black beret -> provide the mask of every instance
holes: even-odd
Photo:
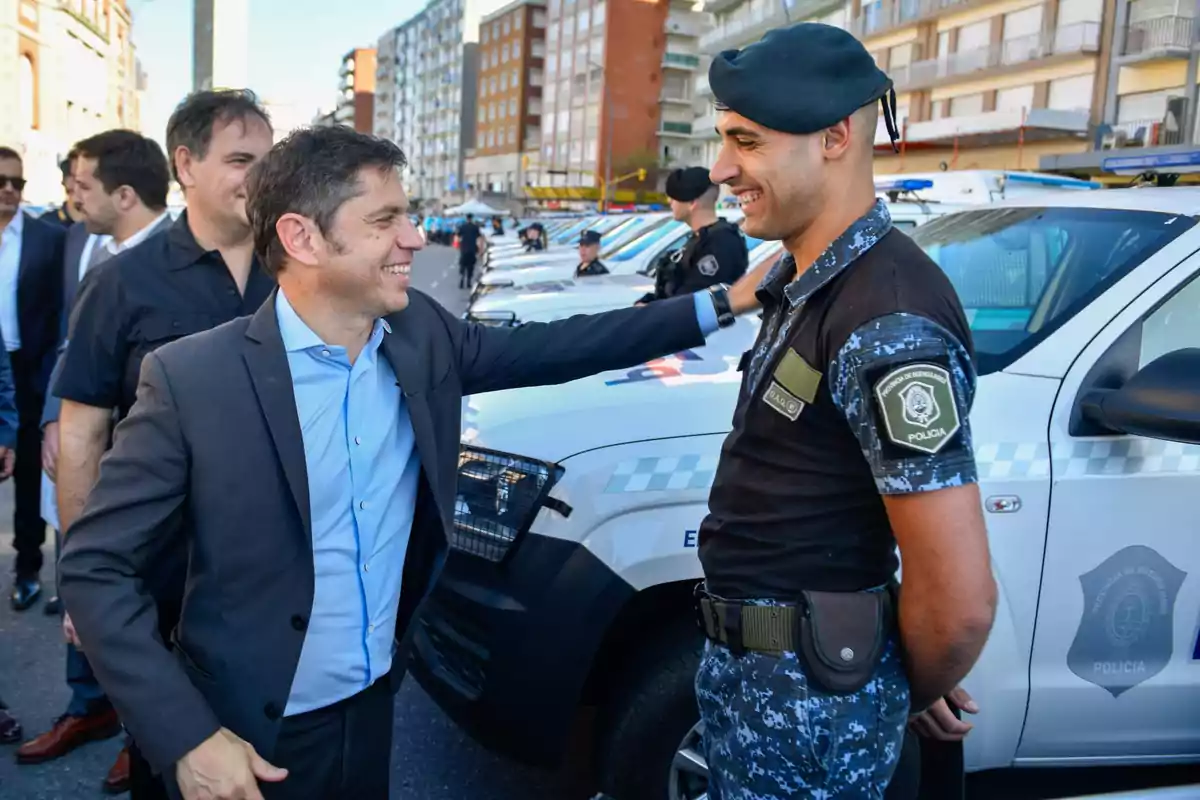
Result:
[[[601,243],[601,234],[597,231],[588,229],[581,232],[579,242],[579,246],[597,244]]]
[[[714,58],[709,68],[709,85],[719,105],[770,129],[791,134],[811,134],[831,126],[848,117],[858,109],[884,97],[892,87],[892,82],[861,43],[845,30],[827,24],[806,22],[769,31],[761,40],[742,49],[724,51]]]
[[[692,202],[717,185],[710,180],[708,169],[701,167],[688,167],[674,170],[668,175],[665,186],[665,191],[668,197],[679,202]]]

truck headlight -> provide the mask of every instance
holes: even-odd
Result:
[[[463,446],[460,453],[454,527],[450,542],[452,548],[496,562],[503,560],[518,537],[527,531],[553,485],[562,475],[564,469],[557,465],[471,446]]]

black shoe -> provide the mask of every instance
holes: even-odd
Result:
[[[47,600],[44,606],[44,613],[48,616],[60,615],[62,609],[61,599],[56,595]]]
[[[42,590],[40,582],[36,579],[26,579],[18,578],[14,583],[11,595],[11,604],[13,609],[18,612],[27,610],[33,605],[41,595]]]
[[[14,744],[20,742],[23,735],[23,731],[20,724],[9,712],[3,704],[0,704],[0,744]]]

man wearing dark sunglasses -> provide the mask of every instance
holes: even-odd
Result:
[[[63,251],[66,231],[60,226],[41,221],[21,211],[20,205],[25,184],[22,159],[18,151],[0,146],[0,334],[12,368],[19,418],[14,479],[15,510],[13,522],[16,575],[10,601],[14,610],[23,611],[34,605],[41,593],[40,573],[43,562],[42,546],[45,540],[45,524],[41,517],[41,418],[49,376],[54,363],[63,302]]]

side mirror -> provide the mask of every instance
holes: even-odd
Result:
[[[473,322],[494,327],[516,327],[518,324],[515,312],[500,310],[468,311],[467,320]]]
[[[1187,348],[1168,353],[1148,363],[1118,389],[1097,389],[1087,393],[1082,399],[1080,408],[1083,418],[1111,432],[1200,445],[1200,348]]]

